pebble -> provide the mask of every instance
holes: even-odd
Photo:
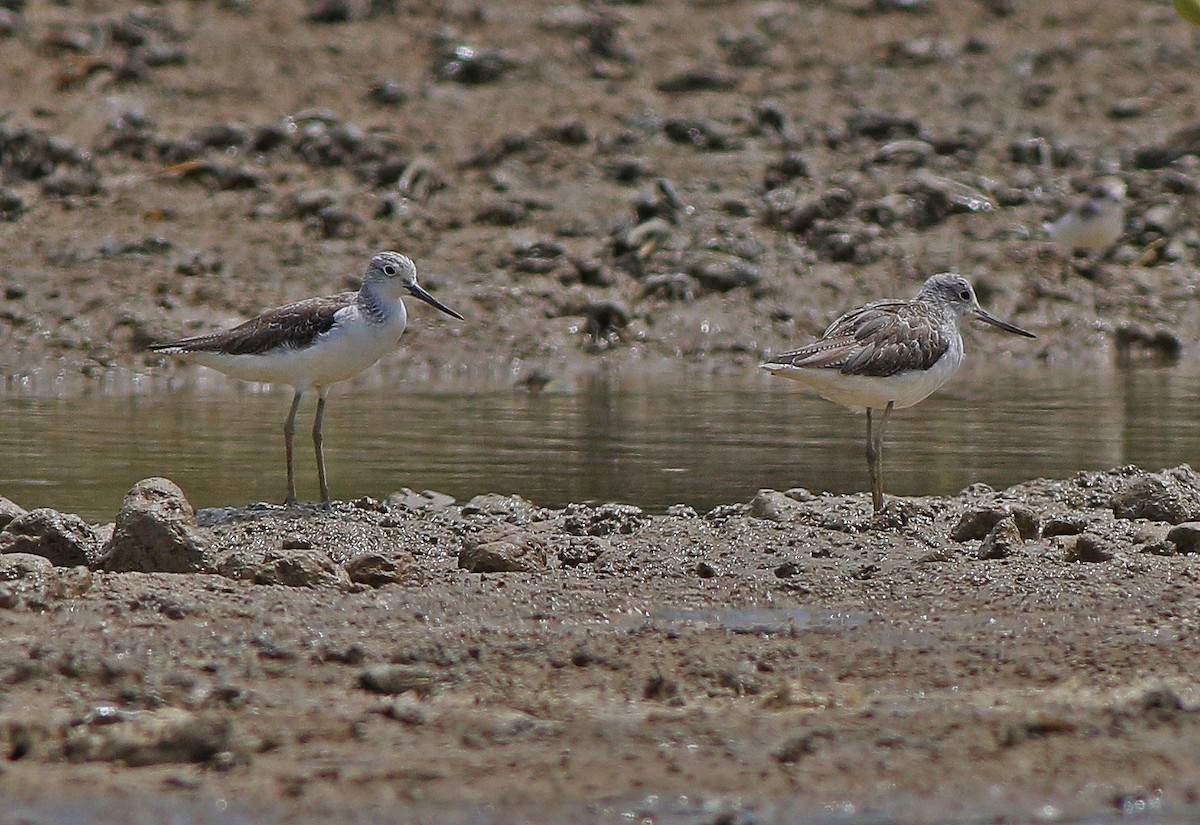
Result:
[[[212,540],[208,531],[198,526],[194,510],[179,487],[169,479],[156,477],[140,481],[125,495],[112,535],[103,550],[103,568],[110,571],[167,572],[173,573],[212,572],[213,566],[208,550]]]
[[[232,578],[251,579],[257,584],[313,588],[332,587],[343,588],[351,581],[346,570],[333,562],[325,552],[310,548],[282,548],[266,551],[260,560],[247,564],[247,559],[243,556],[234,561],[232,554],[220,563],[217,571]]]
[[[118,715],[107,714],[90,715],[68,731],[64,751],[70,762],[89,761],[116,762],[132,767],[172,763],[205,763],[217,761],[219,756],[230,751],[233,743],[233,726],[230,720],[216,715],[198,714],[174,708],[163,708],[158,710]]]
[[[0,531],[7,527],[9,523],[19,516],[24,515],[27,511],[6,497],[0,495]],[[6,297],[10,300],[16,300],[19,295],[8,295],[8,290],[6,290]]]
[[[1104,538],[1092,533],[1085,533],[1076,537],[1064,546],[1064,560],[1068,562],[1101,562],[1110,560],[1114,555],[1113,544]]]
[[[93,566],[100,559],[103,539],[99,531],[74,514],[63,513],[47,508],[40,508],[27,512],[13,519],[0,534],[0,553],[22,553],[43,556],[56,566],[73,567],[80,565]]]
[[[534,572],[548,567],[546,541],[544,537],[520,526],[509,524],[500,524],[487,527],[477,533],[464,537],[458,560],[458,567],[472,573]]]
[[[1143,519],[1179,524],[1192,521],[1200,521],[1200,489],[1191,478],[1182,481],[1172,476],[1172,470],[1157,474],[1147,474],[1134,478],[1113,496],[1112,509],[1115,517],[1121,519]]]
[[[448,681],[442,674],[427,667],[403,664],[381,664],[369,667],[359,674],[358,683],[361,688],[372,692],[386,694],[400,694],[410,692],[423,696],[431,695],[442,682]]]
[[[374,588],[414,578],[415,572],[411,563],[403,558],[390,557],[377,553],[367,553],[351,559],[345,566],[345,570],[352,582],[367,585]]]
[[[1200,552],[1200,521],[1193,522],[1189,521],[1179,524],[1171,529],[1166,536],[1166,540],[1174,545],[1177,552],[1185,554],[1192,554]]]
[[[798,504],[796,500],[782,492],[770,489],[760,489],[749,503],[750,513],[753,517],[778,522],[790,521],[798,511]]]
[[[977,553],[978,559],[999,559],[1013,555],[1020,547],[1022,540],[1015,518],[1010,515],[1004,515],[992,528],[983,539]]]

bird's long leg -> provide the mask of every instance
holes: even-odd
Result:
[[[867,407],[866,412],[867,431],[866,452],[870,479],[873,507],[875,514],[881,511],[883,506],[882,499],[882,487],[879,475],[879,459],[878,444],[875,438],[872,423],[872,409]]]
[[[312,435],[315,452],[320,490],[322,501],[326,505],[330,504],[330,496],[326,476],[325,465],[323,455],[323,444],[322,425],[325,406],[327,389],[320,388],[313,428]]]
[[[284,504],[290,506],[297,503],[294,479],[293,458],[293,438],[295,430],[295,421],[304,390],[298,388],[295,392],[288,417],[285,422],[284,429],[288,492]]]
[[[884,431],[894,409],[894,401],[889,401],[884,413],[874,434],[874,439],[872,445],[869,449],[869,454],[873,454],[875,468],[872,477],[873,488],[872,493],[874,512],[879,513],[883,508],[883,476],[882,467],[883,439]]]

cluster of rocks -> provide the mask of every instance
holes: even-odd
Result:
[[[46,509],[28,511],[0,498],[0,579],[17,581],[46,574],[51,567],[82,570],[74,581],[86,587],[87,572],[212,573],[265,586],[359,588],[420,584],[451,555],[458,569],[481,574],[530,573],[586,567],[597,573],[610,563],[614,542],[634,538],[650,524],[685,528],[699,519],[711,525],[768,522],[801,528],[815,556],[839,542],[838,535],[869,535],[876,532],[918,536],[931,548],[924,561],[947,561],[964,552],[983,561],[1022,555],[1056,556],[1067,562],[1102,562],[1128,552],[1168,555],[1200,553],[1200,476],[1185,465],[1153,474],[1129,467],[1105,473],[1085,472],[1066,482],[1035,481],[1000,492],[976,484],[956,499],[892,499],[881,516],[871,517],[857,496],[819,496],[802,489],[759,492],[749,503],[719,506],[702,517],[687,506],[674,507],[664,516],[649,516],[633,505],[570,505],[560,510],[539,507],[518,496],[482,494],[460,505],[441,493],[404,490],[381,502],[366,498],[329,507],[285,508],[266,504],[194,512],[177,486],[165,478],[145,479],[127,494],[114,524],[96,528],[74,515]],[[700,557],[693,568],[702,578],[720,575],[720,565]],[[781,563],[775,573],[781,579],[797,575],[804,567],[794,560]]]

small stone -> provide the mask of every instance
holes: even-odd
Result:
[[[575,567],[585,564],[592,564],[608,552],[610,545],[606,540],[597,536],[580,536],[573,537],[564,545],[559,548],[557,554],[560,563],[565,567]]]
[[[175,483],[166,478],[149,478],[138,482],[124,497],[112,536],[104,547],[103,569],[116,572],[168,572],[172,573],[211,572],[213,568],[208,551],[212,539],[207,531],[198,526],[193,508]]]
[[[679,94],[707,91],[724,91],[736,88],[738,79],[732,74],[715,66],[701,65],[686,69],[674,75],[661,79],[655,83],[655,88],[664,93]]]
[[[786,494],[775,490],[767,489],[761,489],[750,502],[750,514],[757,518],[778,522],[785,522],[791,520],[798,510],[798,503]]]
[[[431,694],[444,679],[439,673],[426,667],[402,664],[382,664],[366,668],[359,676],[358,683],[361,688],[377,693],[388,694],[400,694],[410,692],[423,696]]]
[[[1166,541],[1173,543],[1178,553],[1189,554],[1200,552],[1200,522],[1185,522],[1174,527],[1166,534]]]
[[[529,514],[536,509],[532,503],[522,497],[515,495],[506,496],[494,493],[476,495],[462,506],[462,512],[463,516],[472,515],[508,516]]]
[[[0,554],[0,581],[14,581],[47,574],[54,566],[50,560],[44,556],[30,553],[13,552]]]
[[[1082,517],[1058,517],[1047,520],[1042,532],[1043,537],[1049,538],[1057,536],[1078,535],[1086,529],[1087,521]]]
[[[763,279],[762,271],[757,267],[736,256],[719,253],[710,253],[688,264],[688,274],[703,286],[709,289],[723,292],[742,287],[752,287],[758,285]]]
[[[718,568],[706,561],[699,561],[695,568],[696,575],[703,579],[716,578],[719,574]]]
[[[546,542],[541,536],[515,525],[503,524],[489,527],[463,539],[463,545],[458,558],[458,567],[472,573],[533,572],[545,569],[547,565]]]
[[[6,528],[8,524],[18,517],[25,514],[27,511],[4,496],[0,496],[0,531]],[[13,301],[19,296],[11,296],[7,294],[8,290],[6,290],[6,297]]]
[[[114,720],[108,714],[95,717],[69,731],[63,750],[70,761],[90,761],[119,762],[131,767],[171,763],[201,763],[212,762],[232,748],[232,723],[228,719],[211,715],[200,715],[174,708],[163,709],[119,716]]]
[[[98,531],[77,515],[59,512],[48,508],[39,508],[25,513],[12,520],[0,534],[0,553],[24,553],[43,556],[56,566],[72,567],[80,565],[91,566],[100,558],[103,541]]]
[[[1179,524],[1191,521],[1200,521],[1200,490],[1167,472],[1153,475],[1147,475],[1133,479],[1125,488],[1114,495],[1112,505],[1114,516],[1121,519],[1144,519]]]
[[[801,565],[794,561],[789,561],[780,565],[774,569],[774,575],[778,578],[790,578],[799,575],[802,571]]]
[[[1003,558],[1013,555],[1021,544],[1022,539],[1014,517],[1007,515],[1000,519],[982,541],[977,553],[978,559],[996,559]]]
[[[958,542],[973,540],[981,540],[986,537],[1001,520],[1008,514],[1006,510],[996,507],[985,507],[965,511],[949,534],[951,539]]]
[[[313,549],[281,550],[271,550],[265,553],[261,562],[254,571],[253,579],[256,584],[314,588],[323,587],[343,587],[350,581],[347,572],[335,563],[323,552]]]
[[[1085,533],[1078,536],[1064,548],[1064,560],[1068,562],[1102,562],[1110,560],[1114,554],[1111,543],[1104,539],[1094,534]]]
[[[412,576],[411,565],[404,560],[393,557],[389,558],[378,553],[367,553],[356,557],[346,564],[345,569],[351,581],[377,588],[387,584],[397,583]]]

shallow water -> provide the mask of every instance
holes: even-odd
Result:
[[[330,395],[325,427],[326,456],[334,498],[379,497],[402,487],[443,491],[463,500],[482,492],[517,493],[547,507],[575,501],[623,501],[654,509],[685,502],[702,511],[716,504],[748,500],[758,488],[806,487],[814,491],[853,492],[865,490],[864,418],[801,391],[793,382],[765,375],[712,376],[596,373],[536,395],[503,387],[479,388],[416,384],[343,390]],[[955,378],[934,397],[893,417],[885,443],[885,490],[902,495],[951,494],[976,481],[1002,487],[1041,476],[1065,477],[1081,469],[1137,464],[1148,469],[1200,461],[1200,430],[1194,422],[1200,403],[1200,376],[1188,370],[990,372],[978,367]],[[197,507],[281,500],[285,491],[281,429],[290,399],[289,390],[261,391],[221,379],[206,386],[60,398],[0,396],[0,493],[27,508],[50,506],[100,521],[112,520],[127,489],[140,478],[163,474],[179,483]],[[315,401],[306,398],[297,427],[297,478],[301,497],[317,497],[309,431]]]

